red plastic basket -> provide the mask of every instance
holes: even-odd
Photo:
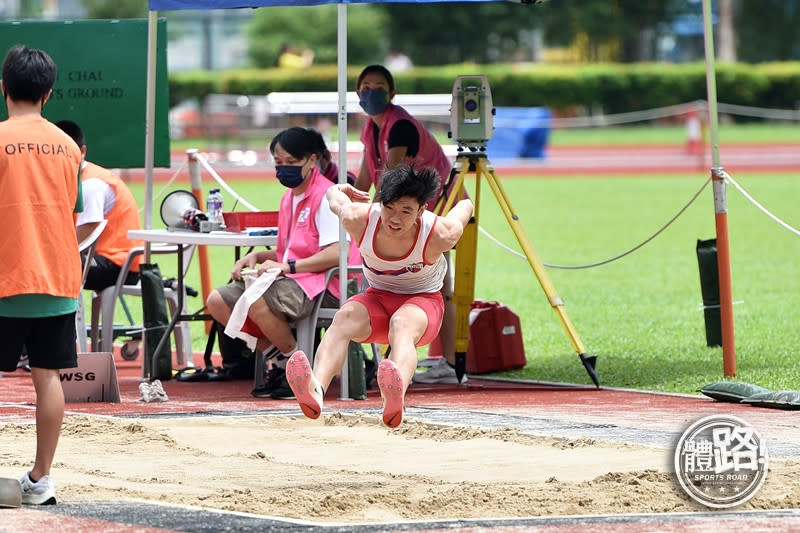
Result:
[[[278,211],[267,211],[265,212],[223,212],[223,217],[227,231],[235,232],[239,232],[247,228],[254,227],[262,228],[265,227],[277,227],[278,223]]]

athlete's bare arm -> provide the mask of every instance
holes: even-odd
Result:
[[[361,236],[366,228],[367,220],[367,216],[370,206],[370,198],[368,193],[347,184],[339,184],[329,188],[326,194],[331,210],[340,220],[345,230],[350,234],[351,238],[358,240]]]
[[[429,243],[426,255],[426,260],[435,260],[438,255],[452,249],[456,244],[463,233],[465,227],[471,218],[473,213],[473,205],[470,199],[464,199],[455,204],[445,216],[439,216]]]

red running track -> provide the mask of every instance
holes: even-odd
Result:
[[[674,174],[709,173],[712,161],[709,148],[699,155],[690,153],[685,147],[674,145],[616,145],[612,146],[562,146],[548,147],[544,159],[492,160],[490,153],[488,158],[500,176],[547,176],[577,177],[586,176],[621,176],[651,174]],[[800,150],[793,144],[725,144],[720,147],[720,163],[733,177],[738,173],[800,173]],[[257,152],[258,164],[251,166],[235,165],[227,162],[225,153],[207,152],[206,156],[214,169],[226,180],[259,179],[274,178],[274,169],[270,163],[265,150]],[[184,153],[177,152],[172,155],[171,168],[154,168],[154,180],[161,182],[169,180],[187,159]],[[140,169],[125,171],[130,182],[144,182],[144,171]],[[357,170],[361,153],[348,153],[348,167]]]

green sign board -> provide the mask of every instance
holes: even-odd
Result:
[[[47,21],[0,22],[0,55],[3,59],[7,51],[16,44],[44,50],[52,57],[58,68],[58,76],[51,98],[44,106],[43,115],[52,122],[68,118],[80,125],[86,135],[87,159],[107,168],[145,168],[146,99],[147,95],[147,19],[128,19],[124,20],[94,20],[55,22]],[[169,167],[168,92],[166,49],[166,20],[160,19],[157,25],[156,78],[156,103],[154,133],[154,166]],[[7,119],[7,109],[4,104],[0,108],[0,119]]]

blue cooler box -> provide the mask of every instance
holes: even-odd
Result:
[[[545,151],[551,126],[552,114],[548,108],[540,107],[495,107],[493,137],[489,140],[486,151],[488,159],[493,160],[528,158],[546,158]]]

